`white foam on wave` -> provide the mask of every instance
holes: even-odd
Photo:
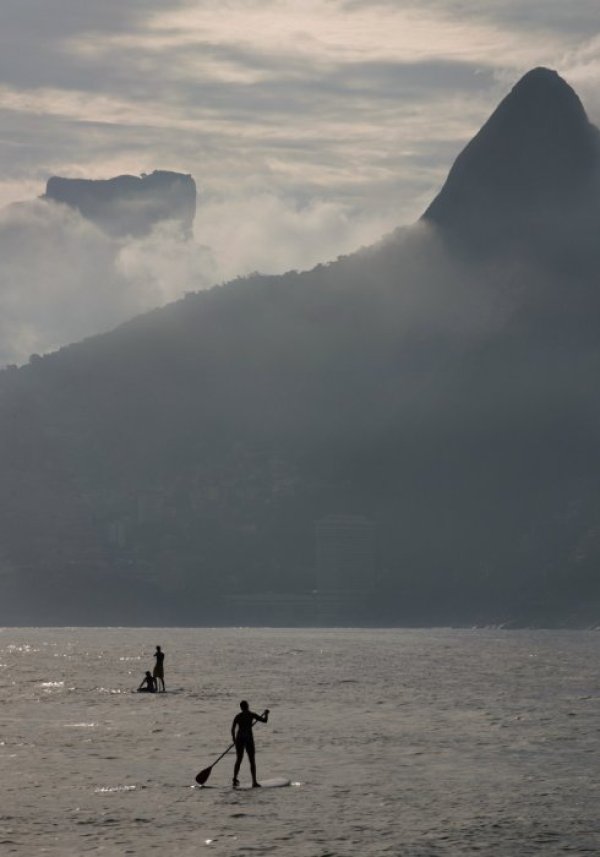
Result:
[[[94,793],[99,794],[126,792],[137,790],[137,785],[118,785],[116,786],[99,787],[94,789]]]

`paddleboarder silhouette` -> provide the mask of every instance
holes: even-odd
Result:
[[[239,786],[238,775],[245,750],[249,761],[252,779],[252,787],[260,787],[256,775],[255,750],[252,728],[254,722],[259,721],[264,723],[268,721],[269,710],[265,709],[262,716],[251,711],[247,700],[241,700],[240,705],[241,712],[236,715],[232,723],[231,734],[236,751],[236,761],[234,767],[233,779],[232,783],[234,788]]]
[[[160,683],[162,692],[165,692],[164,671],[164,660],[165,656],[158,644],[154,656],[156,660],[155,666],[153,672],[153,676],[156,681],[156,689],[159,690],[159,681]]]

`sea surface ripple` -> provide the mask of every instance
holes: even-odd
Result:
[[[280,857],[349,857],[356,855],[439,857],[474,853],[496,857],[600,853],[599,786],[600,694],[600,633],[579,631],[280,629],[20,629],[0,628],[0,854],[5,855],[223,855],[276,855]],[[284,776],[294,783],[290,788],[231,791],[232,757],[227,755],[213,770],[205,789],[196,788],[193,778],[229,745],[231,721],[244,697],[255,711],[272,710],[269,724],[255,726],[259,778]],[[132,693],[151,664],[156,643],[164,648],[167,694],[148,695]],[[242,779],[250,778],[244,761]]]

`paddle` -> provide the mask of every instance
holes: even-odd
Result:
[[[235,743],[231,743],[228,747],[211,765],[199,772],[196,776],[196,782],[201,786],[205,784],[209,777],[212,771],[212,769],[235,745]],[[256,720],[253,719],[252,726],[261,721]],[[268,713],[268,709],[264,711]]]
[[[197,783],[201,786],[205,784],[209,777],[214,766],[235,746],[233,742],[212,764],[198,773],[195,778]]]

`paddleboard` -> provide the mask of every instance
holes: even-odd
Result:
[[[263,788],[273,788],[286,787],[291,785],[291,780],[282,777],[273,778],[264,780],[260,780],[261,786]],[[235,787],[234,791],[245,790],[252,790],[252,785],[245,783]]]

